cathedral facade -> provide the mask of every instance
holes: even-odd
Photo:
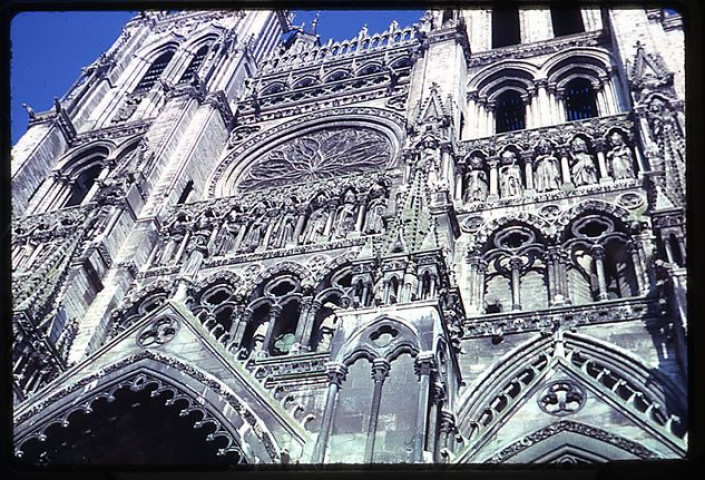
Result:
[[[383,32],[360,31],[354,39],[322,43],[312,28],[295,27],[287,11],[219,11],[142,12],[128,22],[114,45],[84,71],[73,87],[46,112],[29,111],[29,129],[12,150],[12,374],[14,455],[20,464],[181,465],[384,463],[571,463],[682,458],[687,450],[684,42],[681,16],[663,9],[498,8],[427,11],[412,27],[393,23]]]

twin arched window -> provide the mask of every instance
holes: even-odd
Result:
[[[150,90],[155,85],[174,55],[175,50],[168,50],[161,54],[150,66],[134,90],[136,92],[142,92]]]

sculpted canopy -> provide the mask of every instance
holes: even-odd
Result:
[[[239,189],[248,191],[258,189],[368,172],[388,167],[392,159],[392,147],[388,138],[380,132],[370,128],[356,127],[333,127],[317,130],[300,137],[293,138],[271,150],[243,172],[238,183]]]

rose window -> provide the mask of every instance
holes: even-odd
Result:
[[[239,188],[246,190],[258,189],[305,182],[363,173],[388,167],[392,156],[392,147],[388,138],[376,130],[360,127],[349,127],[345,128],[329,128],[320,130],[289,140],[270,151],[244,172],[239,183]]]

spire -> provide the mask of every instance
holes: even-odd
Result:
[[[411,253],[421,250],[436,248],[437,244],[435,236],[435,226],[429,210],[428,185],[422,169],[417,169],[403,204],[402,208],[398,209],[398,214],[393,220],[382,247],[382,254]]]

